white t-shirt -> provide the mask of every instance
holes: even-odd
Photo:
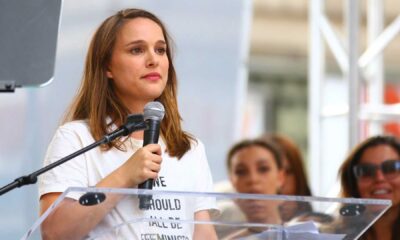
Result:
[[[107,239],[192,239],[193,227],[188,224],[184,225],[179,225],[172,223],[136,223],[119,227],[116,232],[105,234],[104,230],[111,229],[130,220],[142,217],[148,218],[179,219],[189,220],[193,219],[194,213],[201,210],[216,209],[215,198],[187,198],[172,196],[167,197],[153,196],[153,204],[150,210],[144,211],[138,210],[138,198],[126,198],[120,201],[102,221],[89,235],[90,238]],[[98,182],[124,163],[136,150],[142,146],[143,141],[137,140],[128,140],[125,145],[128,151],[121,151],[115,148],[103,152],[98,148],[93,149],[45,173],[39,177],[39,196],[53,192],[64,192],[69,186],[84,187],[95,186]],[[157,183],[152,189],[157,190],[189,191],[202,192],[212,192],[212,179],[203,144],[198,139],[196,143],[192,143],[191,149],[180,159],[169,156],[165,151],[166,147],[160,137],[159,143],[162,149],[162,162]],[[85,121],[73,121],[59,127],[48,148],[44,163],[46,165],[56,161],[82,148],[91,144],[95,141],[90,133],[88,125]],[[72,192],[68,197],[78,200],[81,194]]]

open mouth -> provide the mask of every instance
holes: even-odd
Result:
[[[376,189],[371,192],[371,194],[372,196],[378,198],[386,198],[390,196],[392,192],[390,189]]]

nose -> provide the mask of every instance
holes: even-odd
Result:
[[[259,183],[260,182],[260,178],[259,174],[256,174],[258,173],[253,171],[249,173],[248,180],[248,184],[253,185],[255,185]]]
[[[150,68],[155,67],[158,65],[158,61],[156,53],[152,52],[153,51],[148,51],[148,53],[146,57],[146,67]]]
[[[376,173],[375,174],[374,179],[377,181],[382,181],[386,180],[386,179],[381,169],[377,169]]]

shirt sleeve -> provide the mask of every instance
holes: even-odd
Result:
[[[58,192],[60,193],[65,191],[69,187],[88,187],[87,168],[84,153],[58,166],[39,176],[39,197],[40,197],[48,193]],[[77,128],[76,124],[68,124],[60,127],[56,132],[48,148],[44,161],[44,165],[46,166],[84,147],[79,134],[80,131],[84,131],[86,130]],[[82,193],[75,193],[70,193],[66,196],[78,200],[81,194]]]
[[[197,187],[196,191],[203,192],[213,192],[213,182],[211,173],[207,159],[205,150],[204,146],[202,142],[198,140],[196,148],[196,154],[198,155],[197,162],[197,168],[198,170],[196,176],[196,183]],[[215,197],[202,197],[196,199],[195,212],[203,210],[209,210],[212,218],[219,215],[219,210],[218,210]]]

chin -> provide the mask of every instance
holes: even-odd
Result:
[[[162,94],[162,91],[161,93],[159,92],[149,92],[145,93],[144,91],[143,95],[145,95],[149,102],[152,101],[154,101],[159,98]]]
[[[162,94],[165,88],[159,88],[149,91],[149,95],[152,96],[153,99],[159,98]]]

